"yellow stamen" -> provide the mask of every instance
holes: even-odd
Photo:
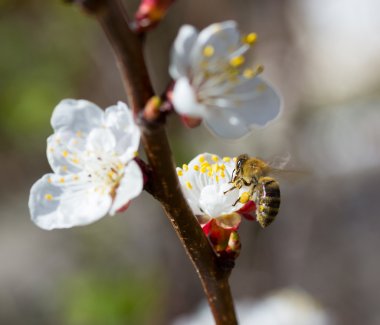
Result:
[[[66,150],[62,152],[63,157],[67,157],[69,154]]]
[[[199,162],[203,163],[205,160],[205,159],[204,155],[200,155],[199,158]]]
[[[219,182],[219,176],[216,176],[216,182]]]
[[[203,51],[203,55],[206,57],[210,57],[213,56],[213,55],[215,51],[213,46],[209,45],[205,46],[207,47],[204,47]]]
[[[139,155],[138,151],[136,151],[133,153],[134,157],[137,157]]]
[[[248,192],[243,192],[240,197],[239,200],[240,203],[244,204],[248,202],[250,198],[250,196]]]
[[[183,174],[183,171],[180,169],[177,170],[177,175],[180,176],[184,175]]]
[[[212,155],[211,159],[216,162],[219,160],[219,157],[215,155]]]
[[[75,164],[78,164],[79,163],[79,159],[75,158],[73,160],[72,158],[72,162]]]
[[[50,177],[47,179],[48,183],[51,183],[52,181],[51,177]]]
[[[228,162],[232,159],[229,157],[223,157],[223,161],[226,162]]]
[[[199,171],[199,166],[198,165],[194,165],[193,168],[195,171]]]
[[[207,169],[207,167],[201,167],[200,171],[201,173],[205,173]]]
[[[188,171],[188,165],[187,164],[183,164],[182,168],[184,171]]]
[[[68,167],[66,165],[62,165],[64,166],[61,166],[62,171],[64,171],[64,172],[68,170]]]
[[[247,34],[243,39],[243,42],[247,44],[252,45],[257,41],[257,34],[252,32],[252,33]]]
[[[232,58],[231,57],[229,64],[233,67],[238,67],[242,65],[245,61],[245,58],[242,56],[237,56]]]
[[[213,173],[217,173],[218,169],[218,165],[217,164],[213,164],[212,167],[212,171]]]
[[[59,179],[60,184],[61,183],[64,183],[65,181],[65,179],[63,177]]]
[[[188,181],[187,180],[186,185],[188,189],[192,189],[193,188],[191,183]]]
[[[212,171],[209,171],[208,174],[209,178],[210,177],[213,175]]]
[[[51,194],[45,194],[44,198],[49,201],[53,199],[53,195]]]
[[[252,78],[256,75],[254,70],[250,68],[248,68],[244,70],[243,73],[243,77],[247,79],[251,79]]]
[[[225,178],[225,173],[222,171],[220,174],[221,177],[224,178]]]

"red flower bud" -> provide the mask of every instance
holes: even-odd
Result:
[[[137,31],[142,32],[150,29],[157,25],[161,19],[165,16],[166,12],[170,6],[175,0],[142,0],[138,9],[135,15],[136,23],[136,27]]]

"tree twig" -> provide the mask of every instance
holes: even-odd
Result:
[[[225,324],[232,325],[237,323],[233,302],[228,281],[231,268],[223,264],[223,260],[216,255],[213,250],[182,194],[176,173],[171,151],[164,125],[145,122],[139,117],[146,103],[154,95],[143,55],[142,39],[130,30],[124,9],[119,0],[72,0],[68,2],[77,3],[88,13],[96,17],[106,34],[114,50],[122,75],[130,106],[140,123],[142,134],[142,142],[147,155],[152,172],[152,177],[148,188],[152,195],[159,200],[192,262],[200,278],[215,320],[216,324]]]

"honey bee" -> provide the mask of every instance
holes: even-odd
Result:
[[[233,205],[236,205],[238,202],[245,203],[249,200],[255,201],[257,207],[256,212],[256,218],[260,225],[264,228],[271,224],[277,216],[280,205],[280,192],[279,183],[273,178],[268,175],[274,172],[281,170],[272,167],[264,161],[258,158],[250,157],[246,154],[242,154],[237,157],[235,169],[234,170],[230,182],[234,186],[225,192],[226,193],[234,189],[239,189],[245,186],[249,186],[249,191],[244,193],[238,199]]]

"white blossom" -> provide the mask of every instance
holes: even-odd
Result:
[[[173,89],[172,100],[174,107],[179,114],[190,117],[203,119],[207,125],[216,135],[227,138],[238,138],[248,133],[252,127],[262,127],[279,115],[281,103],[280,97],[268,83],[257,76],[262,70],[261,66],[255,69],[245,66],[245,54],[255,42],[257,34],[251,33],[244,36],[240,33],[234,20],[213,24],[199,32],[190,25],[182,26],[173,45],[170,69],[170,74],[176,82]]]
[[[120,102],[116,106],[112,106],[104,111],[94,104],[84,100],[75,100],[67,99],[61,101],[56,107],[50,120],[55,133],[47,139],[47,157],[53,172],[45,175],[32,186],[29,201],[29,207],[32,220],[40,227],[47,230],[58,228],[67,228],[91,223],[103,217],[108,213],[112,215],[127,205],[129,201],[141,193],[143,186],[143,175],[138,165],[133,159],[139,146],[140,136],[140,131],[134,123],[132,113],[124,103]]]
[[[177,168],[177,172],[183,193],[188,203],[194,214],[200,218],[202,224],[213,218],[217,219],[221,224],[227,227],[234,226],[240,222],[240,217],[237,213],[244,205],[239,200],[242,193],[249,190],[244,186],[240,190],[236,189],[229,191],[233,186],[230,182],[232,173],[235,167],[234,159],[230,157],[222,157],[208,153],[203,153],[191,160],[188,165],[184,164],[181,168]]]

